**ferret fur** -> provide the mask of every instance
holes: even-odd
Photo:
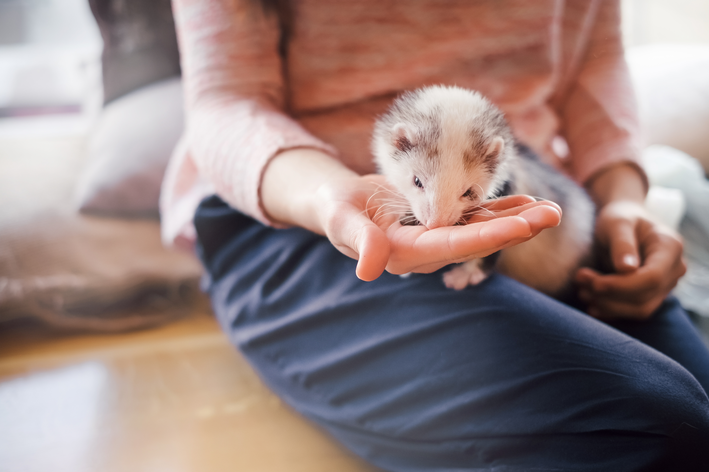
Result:
[[[552,167],[543,163],[524,146],[516,142],[502,112],[478,92],[455,87],[433,86],[405,93],[394,101],[390,108],[375,124],[372,148],[379,171],[405,199],[417,221],[430,229],[459,224],[485,200],[505,194],[525,194],[553,201],[561,206],[564,215],[559,227],[547,229],[529,241],[500,251],[494,263],[495,270],[550,295],[558,296],[568,288],[574,271],[590,258],[594,223],[594,205],[582,187]],[[447,287],[458,289],[484,280],[489,270],[479,259],[459,265],[443,276]]]

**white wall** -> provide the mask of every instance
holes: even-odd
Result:
[[[709,43],[709,0],[621,0],[622,5],[624,40],[626,47],[654,43]]]
[[[0,0],[0,16],[7,12],[6,22],[12,20],[21,23],[13,29],[13,34],[3,38],[5,43],[0,45],[0,109],[9,110],[43,106],[78,106],[84,109],[100,104],[100,57],[102,46],[101,37],[90,10],[87,0]]]

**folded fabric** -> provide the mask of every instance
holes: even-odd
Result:
[[[0,145],[0,324],[19,318],[38,318],[56,327],[78,330],[117,331],[141,328],[172,320],[187,313],[204,300],[198,289],[201,267],[192,254],[165,250],[160,241],[159,222],[155,220],[106,218],[77,214],[71,200],[77,173],[84,160],[84,144],[82,139],[64,139],[2,141]]]
[[[650,181],[651,185],[680,192],[685,203],[686,213],[679,225],[679,232],[683,236],[685,245],[684,254],[687,265],[687,273],[679,282],[674,292],[685,308],[701,315],[709,317],[709,181],[705,178],[703,168],[697,160],[685,153],[670,147],[655,145],[647,148],[643,153],[643,165]]]

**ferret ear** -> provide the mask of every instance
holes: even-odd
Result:
[[[397,123],[392,129],[392,144],[399,150],[403,152],[407,152],[415,146],[414,136],[412,131],[406,124],[402,123]]]
[[[496,159],[503,151],[505,147],[505,143],[503,138],[497,135],[492,141],[486,152],[485,156],[486,160]]]

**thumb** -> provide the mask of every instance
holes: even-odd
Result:
[[[361,206],[354,205],[349,202],[331,201],[329,205],[325,205],[320,208],[322,225],[324,232],[332,244],[341,252],[347,256],[357,260],[356,276],[365,281],[371,281],[379,277],[384,271],[388,262],[390,252],[388,239],[382,230],[368,216]]]
[[[640,261],[638,247],[638,243],[636,235],[634,222],[627,220],[615,221],[608,232],[610,255],[613,266],[618,273],[625,273],[635,271],[640,265]]]
[[[356,235],[355,246],[359,257],[356,270],[357,277],[364,281],[372,281],[379,277],[384,271],[388,263],[390,250],[389,242],[384,232],[377,226],[369,221],[369,223],[361,226]]]

